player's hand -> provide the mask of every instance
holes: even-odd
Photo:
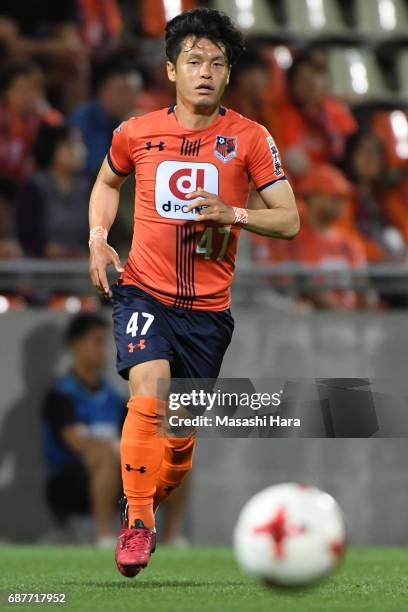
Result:
[[[89,270],[93,285],[108,298],[112,297],[107,278],[106,269],[111,263],[113,265],[117,272],[122,273],[124,270],[117,253],[105,240],[97,239],[90,243],[90,259]]]
[[[233,209],[220,199],[216,194],[212,194],[200,188],[195,191],[187,194],[186,198],[191,199],[199,197],[201,199],[191,204],[187,210],[189,212],[197,208],[201,209],[197,213],[195,220],[199,222],[210,221],[225,225],[229,225],[235,223],[235,217]],[[201,208],[204,206],[207,208]]]

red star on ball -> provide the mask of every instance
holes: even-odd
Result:
[[[277,558],[281,558],[285,555],[284,546],[284,541],[287,537],[304,533],[306,529],[304,525],[300,526],[292,525],[288,523],[286,507],[280,507],[275,513],[269,522],[256,528],[252,532],[267,534],[273,538],[275,554]]]

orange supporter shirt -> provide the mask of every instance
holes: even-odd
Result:
[[[349,135],[356,131],[357,127],[356,121],[347,106],[337,99],[327,96],[322,103],[320,115],[311,120],[298,108],[290,102],[282,105],[277,111],[274,126],[274,130],[278,144],[283,152],[287,149],[297,146],[304,150],[311,162],[316,164],[327,163],[340,159],[344,152],[345,141]]]
[[[323,267],[328,264],[338,264],[345,267],[361,267],[365,266],[367,262],[363,246],[357,236],[350,233],[346,233],[343,229],[333,226],[329,228],[324,232],[319,232],[306,223],[305,223],[298,235],[297,240],[288,244],[291,258],[308,265],[319,265]]]
[[[404,238],[406,244],[408,247],[408,178],[402,182],[402,184],[389,191],[385,204],[388,217],[393,225],[395,225],[400,231]]]
[[[327,281],[335,277],[340,286],[344,284],[344,289],[326,289],[325,293],[344,308],[356,309],[358,301],[356,292],[349,287],[351,280],[350,269],[366,267],[367,261],[363,246],[357,234],[348,233],[340,228],[333,226],[323,232],[319,232],[306,223],[299,233],[298,240],[291,243],[290,248],[292,258],[304,264],[320,266],[322,270],[321,282],[324,282],[324,268],[330,266],[330,272],[327,272]]]
[[[395,226],[401,233],[406,245],[408,246],[408,179],[401,184],[384,192],[380,193],[378,202],[380,219],[382,217],[384,225]],[[358,226],[357,215],[359,207],[359,202],[357,189],[354,194],[348,201],[344,209],[344,213],[336,224],[337,227],[344,231],[357,234],[364,248],[367,260],[370,262],[379,262],[387,258],[387,254],[382,246],[373,239],[358,230]]]
[[[331,296],[333,300],[344,308],[354,309],[357,305],[357,293],[352,289],[348,288],[351,282],[350,269],[364,267],[367,263],[363,245],[360,240],[358,235],[347,232],[343,229],[334,225],[323,232],[317,231],[312,227],[305,220],[298,235],[294,241],[276,241],[270,240],[266,242],[264,238],[257,236],[252,237],[254,259],[259,263],[293,261],[306,265],[319,267],[321,271],[319,275],[320,282],[324,284],[326,275],[328,280],[336,278],[340,286],[344,284],[344,289],[325,289],[325,294]],[[330,267],[330,271],[325,272],[325,267]]]
[[[179,124],[174,113],[174,107],[169,107],[123,122],[114,132],[112,145],[108,154],[108,161],[112,170],[121,176],[135,172],[136,186],[133,241],[126,265],[120,283],[136,285],[169,307],[197,310],[226,310],[230,303],[230,287],[234,271],[240,228],[236,226],[221,226],[212,222],[200,223],[195,220],[198,211],[187,212],[187,208],[193,200],[186,199],[186,195],[200,187],[211,193],[217,194],[230,206],[246,208],[251,179],[259,192],[285,177],[278,151],[273,139],[264,127],[231,110],[220,107],[219,114],[210,126],[200,129],[188,129]]]
[[[356,233],[348,232],[341,227],[333,225],[324,232],[317,231],[304,220],[299,233],[294,241],[285,241],[267,240],[263,237],[254,235],[250,237],[254,248],[254,258],[258,263],[292,261],[296,261],[305,265],[319,266],[323,267],[328,264],[339,264],[339,267],[349,268],[366,266],[367,260],[362,242]]]

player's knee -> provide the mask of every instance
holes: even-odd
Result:
[[[162,423],[166,414],[167,403],[153,396],[135,395],[129,399],[127,405],[128,411],[128,415],[127,419],[129,418],[133,420],[135,417],[140,421],[153,424]],[[124,427],[125,428],[127,421],[126,419]]]
[[[170,388],[170,367],[168,361],[164,360],[155,360],[155,361],[139,364],[131,368],[129,375],[129,382],[132,396],[138,396],[155,397],[163,401],[167,399]]]

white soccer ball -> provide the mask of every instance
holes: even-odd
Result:
[[[237,561],[245,572],[270,584],[281,586],[294,587],[306,586],[331,573],[337,568],[345,549],[346,533],[342,511],[333,497],[315,487],[289,483],[268,487],[247,501],[240,514],[234,532],[234,548]]]

